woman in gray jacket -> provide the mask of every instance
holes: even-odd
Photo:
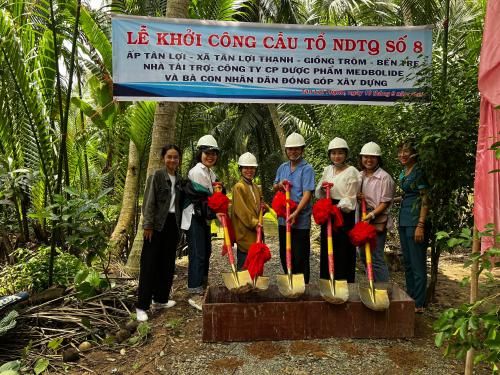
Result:
[[[148,317],[146,312],[152,303],[155,308],[169,308],[175,306],[176,302],[169,299],[175,268],[176,250],[180,235],[181,207],[180,197],[181,193],[181,179],[177,172],[181,156],[181,151],[176,145],[170,144],[162,148],[162,158],[166,167],[158,170],[148,178],[145,191],[143,205],[143,218],[144,242],[140,264],[139,293],[136,311],[138,321],[146,321]]]

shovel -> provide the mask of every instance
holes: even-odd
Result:
[[[238,272],[236,269],[234,256],[232,247],[230,241],[229,233],[227,224],[226,215],[221,215],[221,222],[223,227],[224,235],[224,244],[227,250],[229,262],[231,267],[231,272],[223,272],[222,275],[225,286],[232,292],[237,293],[245,293],[251,290],[253,282],[249,273],[247,270],[241,271]]]
[[[386,310],[389,306],[390,303],[387,290],[374,288],[373,277],[370,243],[368,241],[365,245],[365,249],[366,265],[369,284],[369,288],[363,288],[360,286],[358,287],[359,291],[360,298],[363,304],[367,307],[373,310],[378,311]],[[361,203],[362,207],[362,219],[365,219],[366,215],[366,203],[364,198]]]
[[[347,280],[334,280],[334,258],[333,251],[332,228],[332,219],[330,215],[327,222],[327,237],[328,259],[329,279],[319,279],[319,288],[321,296],[328,302],[334,304],[341,304],[346,302],[349,296]],[[326,192],[326,198],[330,200],[330,190],[334,183],[323,182],[323,186]]]
[[[230,265],[231,267],[231,272],[223,272],[222,275],[225,286],[232,292],[237,293],[245,293],[250,290],[253,283],[251,278],[249,272],[245,270],[238,272],[236,269],[234,256],[228,228],[227,218],[226,214],[222,214],[220,218],[223,229],[224,235],[224,247],[226,248]],[[221,191],[221,184],[215,182],[214,187],[214,191]]]
[[[290,182],[285,180],[282,184],[285,186],[286,198],[286,261],[287,275],[278,275],[277,280],[278,288],[281,294],[286,297],[293,298],[297,297],[304,293],[305,289],[304,274],[292,274],[291,243],[291,223],[289,222],[290,212],[290,206],[289,202],[290,198]]]

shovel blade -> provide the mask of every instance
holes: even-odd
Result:
[[[290,276],[288,275],[278,275],[277,278],[278,289],[282,295],[288,298],[295,298],[301,295],[305,292],[305,288],[304,275],[302,274],[294,274]]]
[[[225,285],[231,292],[240,294],[248,292],[252,289],[253,283],[252,279],[248,271],[244,270],[245,271],[240,271],[235,273],[229,272],[222,273],[223,280]]]
[[[255,282],[255,289],[259,291],[263,291],[268,289],[270,283],[270,279],[269,277],[257,276]]]
[[[374,294],[370,288],[363,288],[359,287],[359,292],[360,298],[363,304],[370,309],[377,311],[381,311],[385,310],[389,308],[390,303],[387,290],[379,289],[374,289]]]
[[[340,304],[344,303],[348,300],[349,296],[348,285],[346,280],[334,280],[332,285],[331,279],[319,279],[319,288],[321,296],[328,302],[334,304]]]

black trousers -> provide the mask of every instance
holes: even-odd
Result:
[[[344,226],[337,231],[332,230],[334,263],[334,278],[337,280],[347,280],[348,283],[355,283],[356,247],[349,240],[348,233],[353,227],[355,223],[355,212],[353,211],[348,213],[342,212],[344,222]],[[325,279],[329,279],[327,242],[327,224],[321,225],[321,234],[320,269],[320,278]]]
[[[148,310],[151,304],[153,298],[155,302],[164,303],[168,302],[173,280],[175,268],[176,250],[179,239],[179,232],[174,213],[169,213],[162,231],[154,231],[151,242],[145,239],[141,255],[140,266],[140,272],[138,294],[138,301],[137,308],[144,310]]]
[[[309,283],[310,273],[310,229],[297,229],[291,228],[291,241],[292,263],[292,274],[304,274],[304,280],[307,285]],[[285,273],[287,273],[286,262],[286,226],[278,225],[279,237],[279,243],[281,264]]]

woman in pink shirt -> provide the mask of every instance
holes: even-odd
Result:
[[[377,228],[377,244],[375,249],[372,249],[372,261],[374,277],[374,282],[385,282],[389,281],[389,273],[387,265],[384,258],[384,251],[387,232],[392,226],[392,219],[388,213],[394,197],[394,182],[392,178],[386,171],[381,168],[382,162],[380,146],[373,142],[369,142],[362,147],[360,154],[360,162],[362,169],[361,173],[362,177],[361,191],[358,195],[359,200],[365,198],[367,205],[367,215],[365,220],[368,221]],[[361,251],[361,258],[365,264],[365,252]]]

